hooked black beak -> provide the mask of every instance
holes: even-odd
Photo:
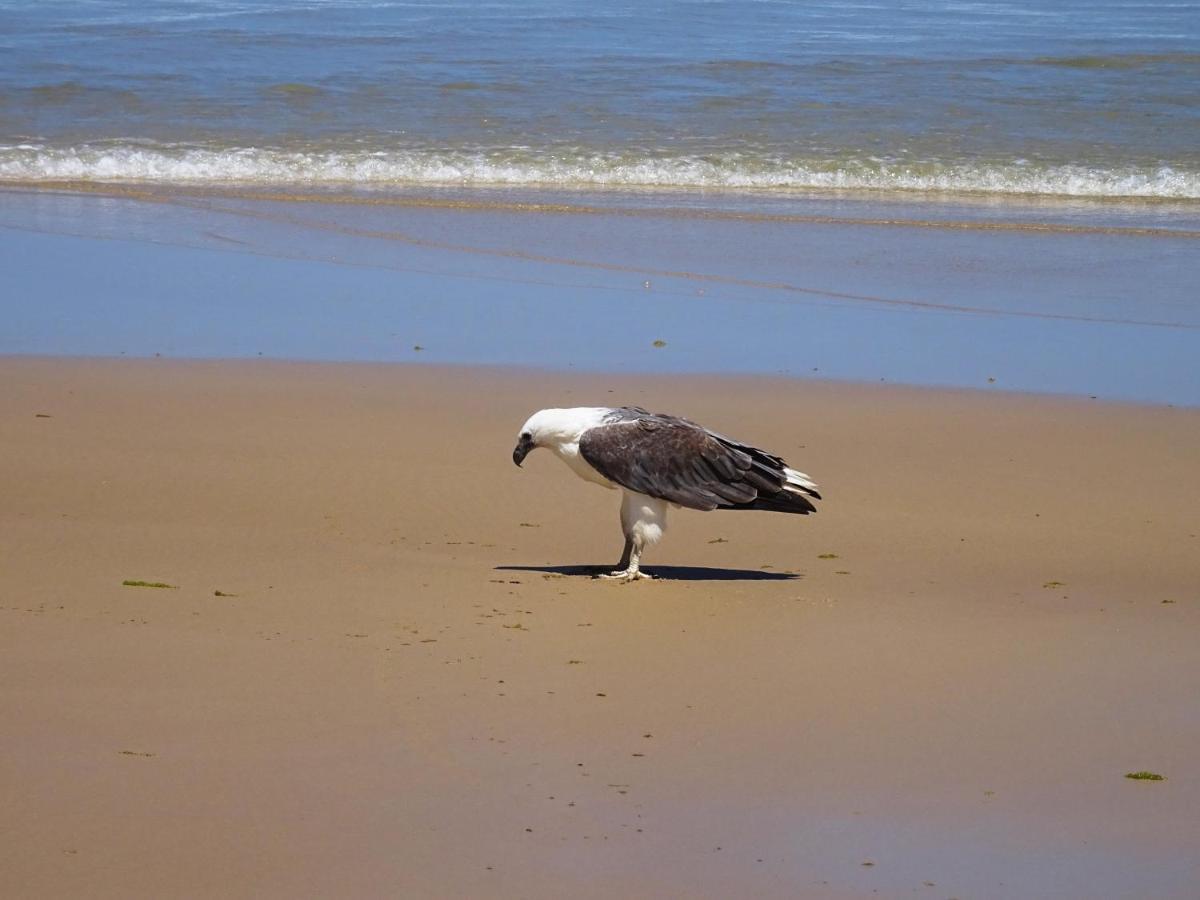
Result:
[[[513,452],[512,457],[515,464],[520,467],[527,454],[535,447],[531,436],[522,434]]]

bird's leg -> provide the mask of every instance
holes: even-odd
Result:
[[[628,568],[633,548],[633,541],[631,537],[626,536],[623,551],[619,561],[616,567],[617,572]]]
[[[654,578],[647,573],[640,571],[639,564],[643,546],[643,542],[627,534],[624,551],[621,560],[618,564],[618,570],[608,574],[600,574],[600,578],[627,582],[642,579],[650,579]]]

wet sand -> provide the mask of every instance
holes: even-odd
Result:
[[[8,358],[0,360],[0,715],[4,724],[0,895],[36,897],[332,896],[1195,897],[1197,883],[1200,626],[1200,412],[992,393],[737,378],[603,376],[406,366]],[[662,580],[625,586],[592,580],[583,567],[613,563],[620,548],[615,495],[581,482],[544,452],[515,469],[509,458],[517,426],[538,406],[631,403],[682,413],[780,453],[818,480],[827,498],[816,517],[680,512],[646,563]],[[1164,774],[1161,783],[1125,779],[1139,769]]]
[[[0,354],[248,358],[523,366],[596,371],[749,374],[1094,396],[1104,400],[1200,406],[1200,311],[1194,286],[1200,282],[1200,208],[1193,204],[1059,204],[879,196],[499,191],[275,193],[88,184],[26,191],[0,185]]]

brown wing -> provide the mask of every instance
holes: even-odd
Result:
[[[816,510],[808,500],[783,489],[786,482],[782,460],[748,447],[744,449],[689,421],[673,417],[649,414],[637,409],[638,415],[588,430],[579,442],[582,457],[604,476],[626,488],[693,509],[765,509],[803,513]]]

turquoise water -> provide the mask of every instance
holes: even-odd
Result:
[[[575,188],[592,185],[872,190],[1122,198],[1200,199],[1200,3],[1130,0],[838,2],[578,2],[574,0],[503,0],[477,3],[348,1],[283,3],[266,0],[56,0],[45,2],[0,1],[0,181],[82,180],[391,186],[517,184]]]

